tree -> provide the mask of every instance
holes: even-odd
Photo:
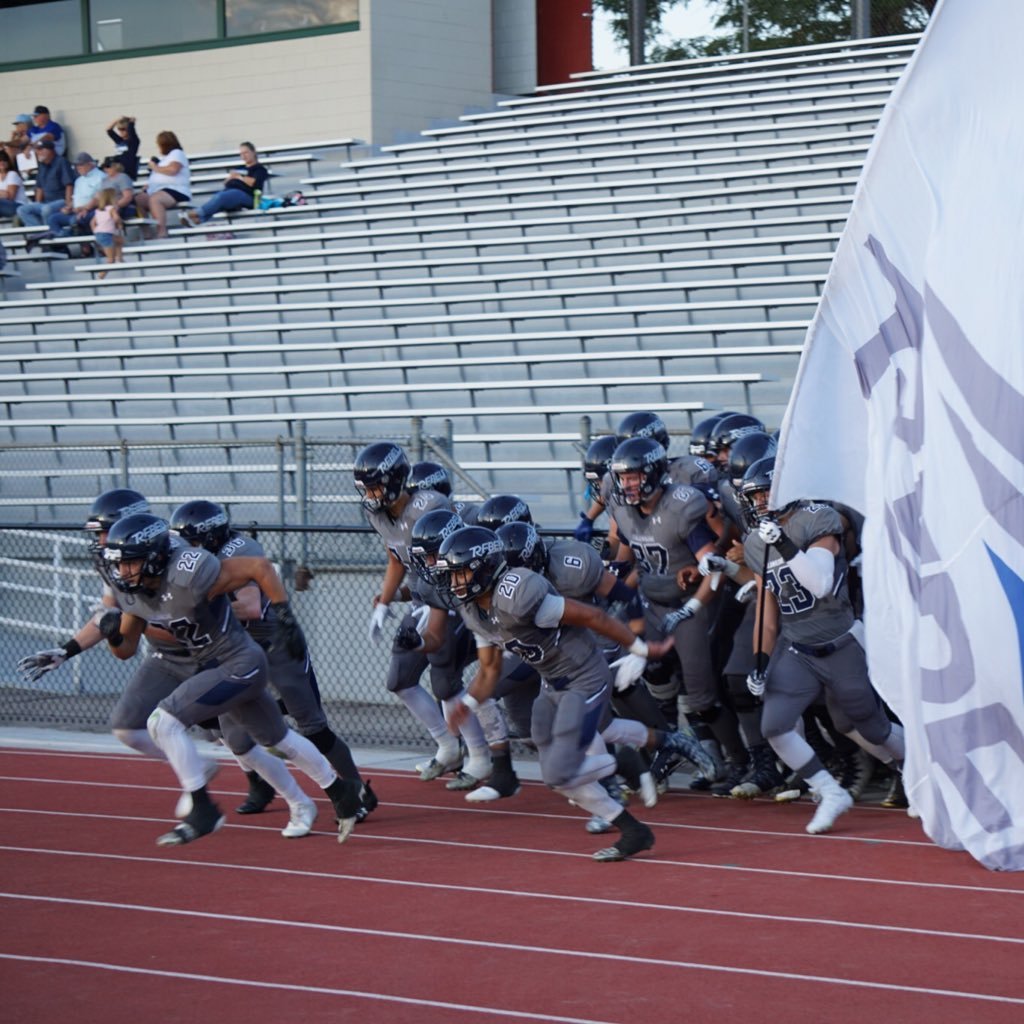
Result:
[[[655,62],[742,52],[744,11],[746,5],[750,51],[842,41],[851,37],[852,0],[745,0],[710,0],[717,13],[715,25],[720,35],[669,41],[660,45],[653,42],[662,30],[664,13],[674,6],[687,5],[691,0],[647,0],[647,20],[648,60]],[[923,30],[938,0],[871,0],[871,31],[873,36],[896,35]],[[610,13],[613,31],[619,42],[627,42],[630,0],[594,0],[597,7]]]

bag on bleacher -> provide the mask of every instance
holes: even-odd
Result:
[[[282,207],[286,204],[282,198],[276,197],[265,196],[260,199],[258,210],[262,211]]]
[[[306,204],[306,199],[304,195],[301,191],[293,191],[286,194],[283,199],[283,206],[287,207]]]

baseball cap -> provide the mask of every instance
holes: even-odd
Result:
[[[33,114],[36,115],[45,114],[49,115],[49,108],[44,105],[37,105],[34,109]]]
[[[81,151],[75,156],[74,163],[75,166],[86,164],[91,164],[95,162],[91,154],[85,151]]]
[[[31,115],[25,114],[18,114],[12,123],[15,124],[32,124],[32,119]]]
[[[53,142],[49,140],[46,140],[35,143],[35,149],[47,149],[55,152],[55,146]]]

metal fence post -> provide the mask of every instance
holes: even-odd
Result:
[[[285,459],[285,440],[279,435],[275,442],[277,454],[277,478],[278,493],[277,497],[278,521],[281,526],[285,526],[285,482],[286,478]],[[278,536],[277,551],[277,563],[284,565],[287,532],[281,529]]]
[[[119,444],[121,488],[129,488],[129,449],[128,442],[123,438]]]
[[[871,0],[853,0],[852,7],[851,39],[863,39],[871,37]]]
[[[635,66],[643,65],[645,56],[646,4],[646,0],[631,0],[630,9],[629,28],[630,65]]]
[[[410,449],[413,462],[423,461],[424,455],[423,432],[423,419],[420,417],[412,417],[410,421],[410,428],[411,432],[410,441]]]
[[[295,451],[296,466],[295,483],[298,525],[306,527],[309,521],[308,492],[308,450],[307,446],[304,420],[296,422]],[[299,564],[306,564],[307,558],[308,539],[307,534],[303,531],[300,536],[300,549]]]

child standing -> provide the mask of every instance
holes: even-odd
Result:
[[[118,195],[114,189],[104,189],[97,195],[97,206],[91,222],[91,227],[97,244],[106,257],[106,263],[111,264],[121,261],[124,241],[123,223],[116,206]],[[106,270],[97,274],[98,279],[106,278]]]

